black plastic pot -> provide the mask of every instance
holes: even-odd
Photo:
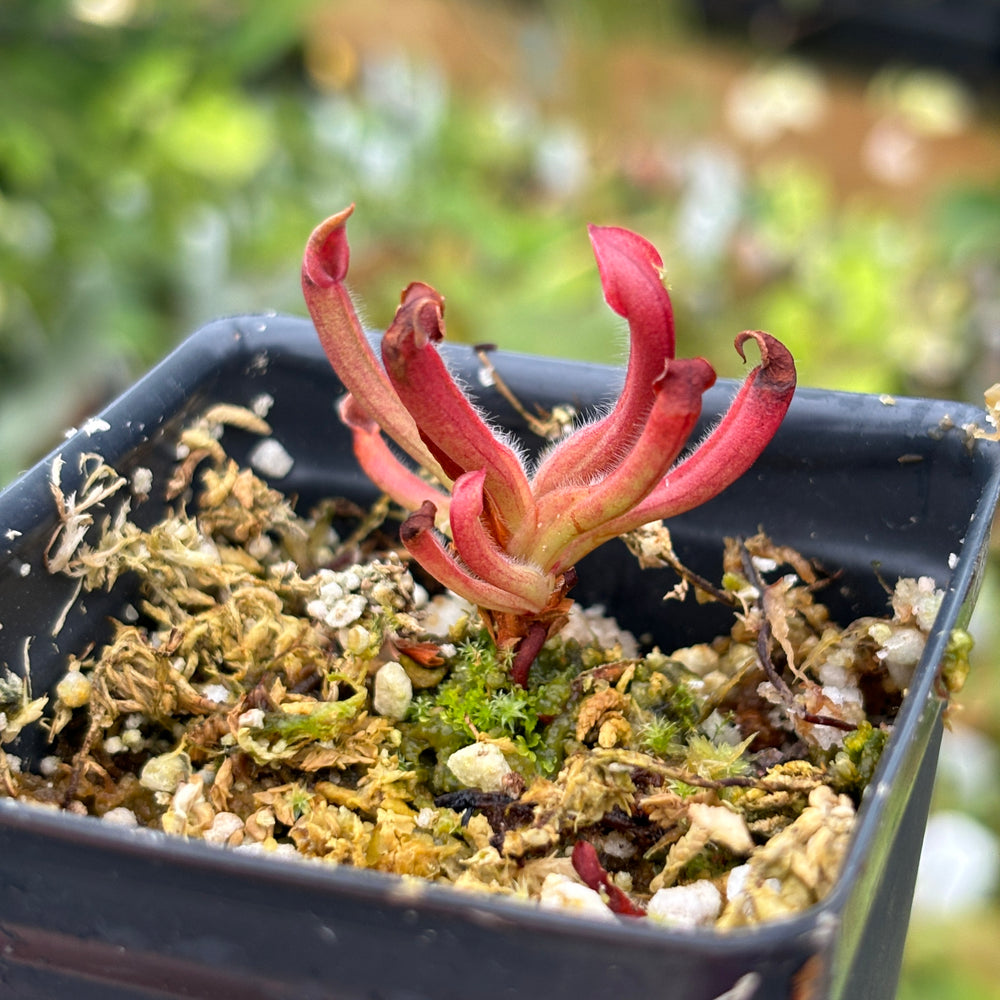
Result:
[[[864,3],[857,0],[814,0],[807,4],[795,4],[782,0],[696,0],[693,6],[705,27],[740,32],[752,40],[788,48],[804,56],[832,58],[842,63],[864,66],[923,65],[940,67],[976,86],[994,90],[1000,77],[1000,1],[992,0],[884,0],[878,3]]]
[[[982,413],[960,405],[801,390],[774,442],[750,473],[719,498],[671,524],[679,554],[696,569],[718,575],[723,535],[765,530],[842,573],[830,604],[838,618],[884,613],[887,598],[878,576],[929,575],[948,590],[940,615],[862,810],[841,879],[824,903],[791,920],[723,935],[712,931],[674,932],[635,923],[613,926],[373,873],[234,854],[209,846],[0,800],[0,996],[92,1000],[157,997],[438,1000],[661,998],[888,997],[894,995],[941,730],[936,674],[951,627],[965,622],[975,596],[1000,483],[1000,448],[969,442],[960,427]],[[248,403],[265,392],[275,399],[268,418],[295,465],[278,486],[307,502],[332,493],[368,500],[374,491],[356,467],[333,406],[341,390],[306,320],[243,317],[204,328],[61,448],[63,489],[75,487],[80,454],[97,451],[125,474],[139,466],[153,470],[153,497],[138,509],[140,518],[157,518],[178,428],[213,402]],[[99,638],[130,596],[127,585],[74,600],[56,637],[50,633],[72,596],[71,582],[46,574],[41,557],[55,523],[48,457],[0,496],[0,661],[19,673],[29,661],[35,695],[55,685],[65,655]],[[670,647],[708,638],[721,627],[711,609],[660,601],[671,580],[638,571],[622,546],[611,542],[580,567],[579,601],[604,603],[632,630]],[[568,401],[582,409],[608,397],[620,373],[600,366],[497,354],[495,366],[521,399],[547,406]],[[483,390],[483,403],[513,429],[522,423],[494,390]],[[468,349],[451,348],[450,361],[475,386],[477,359]],[[10,748],[30,762],[47,752],[37,731]],[[709,417],[725,406],[734,387],[723,384],[707,397]],[[242,460],[253,441],[233,430],[225,446]]]

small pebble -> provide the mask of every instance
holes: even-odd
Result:
[[[361,655],[367,651],[372,642],[372,636],[370,630],[359,624],[355,624],[344,630],[343,643],[344,647],[350,652],[356,655]]]
[[[61,762],[60,758],[54,755],[50,755],[42,758],[39,762],[39,772],[44,777],[52,777],[58,770]]]
[[[700,880],[693,883],[661,889],[656,892],[650,900],[647,909],[647,915],[651,918],[670,925],[680,927],[692,927],[710,925],[719,916],[722,906],[722,896],[712,881]]]
[[[226,844],[235,833],[244,830],[244,822],[237,814],[229,812],[219,812],[214,816],[211,827],[203,833],[203,840],[216,844]]]
[[[473,606],[463,599],[449,592],[443,595],[437,595],[426,605],[421,616],[421,621],[426,631],[438,635],[447,635],[450,629],[460,621],[474,612]]]
[[[138,821],[134,813],[129,809],[125,807],[116,807],[106,812],[102,818],[104,822],[123,827],[133,828],[138,826]]]
[[[217,704],[226,704],[229,700],[229,692],[225,685],[218,683],[206,685],[202,690],[202,696]]]
[[[259,728],[264,725],[265,718],[265,714],[263,710],[259,708],[252,708],[242,713],[237,720],[237,728]]]
[[[190,759],[186,753],[171,752],[149,759],[140,772],[140,784],[151,791],[171,794],[187,781],[192,771]]]
[[[412,700],[413,693],[412,684],[405,670],[398,662],[390,661],[382,666],[375,675],[373,705],[378,715],[398,721],[404,718]]]
[[[731,869],[727,877],[726,888],[726,895],[727,901],[731,902],[745,895],[747,881],[750,873],[750,865],[744,864]]]
[[[255,470],[271,478],[282,479],[289,474],[294,465],[294,459],[279,442],[271,438],[261,440],[255,445],[248,456],[248,460]]]
[[[415,820],[416,826],[421,829],[428,830],[432,828],[437,821],[438,815],[437,810],[430,807],[424,807],[419,812]]]
[[[91,691],[91,682],[89,678],[77,670],[71,670],[66,673],[56,686],[56,696],[68,708],[79,708],[88,703]]]
[[[567,876],[559,873],[551,873],[545,878],[540,891],[539,900],[540,908],[554,910],[567,910],[579,915],[584,915],[608,922],[616,922],[616,918],[597,892]]]
[[[122,743],[130,750],[137,750],[141,748],[146,741],[138,729],[122,729]]]
[[[153,480],[153,473],[148,467],[137,467],[132,471],[131,482],[132,493],[140,497],[148,496],[152,488]]]
[[[504,777],[511,773],[511,768],[499,747],[492,743],[478,742],[455,751],[447,761],[448,768],[463,785],[486,792],[497,792],[502,790]]]
[[[266,418],[271,409],[274,404],[274,397],[267,393],[261,393],[251,401],[250,408],[254,414],[262,419]]]

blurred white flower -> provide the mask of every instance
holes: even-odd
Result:
[[[739,137],[762,145],[774,141],[786,132],[806,132],[818,126],[825,114],[827,101],[826,88],[821,76],[814,68],[798,62],[784,61],[771,67],[753,72],[738,79],[727,94],[725,105],[725,116],[730,127]]]
[[[1000,883],[1000,839],[990,830],[966,814],[950,811],[942,811],[932,815],[928,821],[914,895],[913,910],[935,917],[953,915],[988,901]]]
[[[589,153],[582,132],[572,124],[564,123],[554,126],[542,134],[535,149],[534,163],[536,178],[545,192],[550,195],[570,196],[578,192],[587,182],[590,172]]]
[[[905,185],[915,180],[924,169],[924,156],[919,139],[912,131],[889,117],[876,121],[865,137],[861,149],[861,159],[868,172],[876,179],[884,183],[894,185]]]
[[[694,150],[686,157],[684,165],[685,184],[678,209],[675,227],[677,241],[688,255],[703,261],[717,259],[724,251],[739,221],[742,205],[744,182],[742,169],[737,158],[725,148],[704,146]]]
[[[73,15],[80,21],[102,27],[116,27],[126,23],[134,16],[136,9],[136,0],[72,0],[71,7]]]
[[[954,136],[969,128],[974,114],[973,99],[961,82],[946,73],[929,70],[911,70],[889,69],[876,76],[869,87],[869,100],[884,113],[897,117],[911,130],[919,135],[931,138]]]

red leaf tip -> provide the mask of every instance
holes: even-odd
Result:
[[[347,274],[350,256],[350,250],[346,235],[346,222],[355,209],[352,204],[343,210],[327,219],[314,229],[308,241],[303,264],[303,278],[318,287],[328,287],[343,282]]]
[[[431,286],[421,282],[413,282],[404,290],[393,324],[412,328],[416,345],[422,348],[427,342],[438,343],[445,337],[444,310],[445,298]]]
[[[404,545],[413,540],[420,535],[434,528],[437,509],[432,501],[426,500],[417,511],[413,513],[403,521],[400,527],[400,538]]]
[[[606,300],[609,306],[620,315],[627,315],[629,308],[629,295],[635,295],[641,285],[635,287],[637,272],[645,265],[651,269],[651,276],[658,284],[662,284],[663,264],[661,256],[653,244],[635,232],[620,227],[588,225],[588,233],[601,276]],[[661,290],[660,294],[666,297],[665,290]]]
[[[796,385],[796,370],[793,357],[787,348],[773,336],[763,331],[743,331],[735,338],[735,347],[742,360],[746,361],[746,355],[743,346],[749,338],[755,340],[761,355],[762,374],[771,388],[780,391],[786,391]]]

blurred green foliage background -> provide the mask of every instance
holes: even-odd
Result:
[[[63,429],[155,361],[186,332],[221,314],[263,310],[302,312],[296,267],[305,237],[319,219],[355,200],[353,280],[376,327],[389,321],[400,287],[419,277],[448,295],[451,337],[603,361],[620,359],[624,342],[603,306],[584,230],[587,220],[639,228],[662,249],[676,302],[681,350],[706,354],[727,375],[739,373],[730,339],[743,327],[769,328],[793,347],[805,384],[873,391],[977,396],[1000,367],[993,355],[1000,237],[999,144],[973,94],[947,76],[892,67],[864,75],[706,36],[684,4],[610,3],[371,2],[222,0],[5,0],[0,12],[0,482],[49,448]]]
[[[419,278],[447,295],[450,337],[522,351],[619,361],[626,341],[603,303],[584,228],[589,221],[635,227],[661,248],[675,301],[679,354],[705,354],[726,377],[740,374],[731,338],[742,328],[767,328],[793,348],[803,384],[884,393],[928,394],[976,400],[1000,375],[1000,135],[995,93],[899,55],[853,65],[830,53],[806,59],[788,32],[708,33],[698,3],[436,0],[4,0],[0,8],[0,484],[9,480],[195,328],[223,314],[274,311],[304,314],[297,277],[302,246],[315,223],[353,201],[351,280],[372,327],[388,323],[401,288]],[[1000,932],[995,899],[983,911],[914,925],[901,997],[996,996],[994,949],[975,946]],[[1000,701],[985,670],[973,682],[967,721],[992,742],[1000,735]],[[988,796],[969,805],[943,789],[942,803],[976,811],[987,828],[1000,829],[995,773]]]

